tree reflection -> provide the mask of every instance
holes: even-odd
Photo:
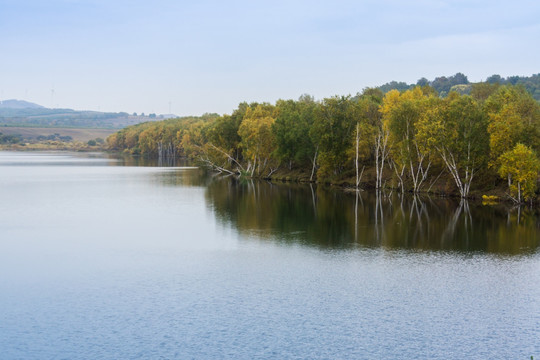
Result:
[[[468,202],[388,192],[347,191],[312,184],[270,183],[261,181],[241,180],[232,177],[215,179],[207,185],[206,198],[219,221],[233,225],[242,234],[284,243],[297,243],[324,248],[383,247],[389,249],[405,249],[412,250],[482,252],[513,254],[535,253],[539,246],[539,215],[535,209],[507,209],[502,205],[494,207]]]
[[[463,224],[465,230],[465,236],[468,240],[469,231],[466,231],[467,229],[468,221],[467,221],[470,216],[470,212],[467,200],[461,199],[459,206],[455,210],[453,216],[450,218],[441,238],[443,245],[447,241],[452,241],[455,237],[456,231],[460,218],[462,218],[462,213],[465,213]]]

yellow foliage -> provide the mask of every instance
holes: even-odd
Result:
[[[254,109],[250,108],[247,109],[245,116],[239,128],[238,133],[241,138],[241,145],[245,152],[246,157],[254,161],[259,161],[268,159],[273,151],[275,150],[276,144],[275,136],[272,130],[272,126],[275,121],[272,113],[273,111],[267,107],[258,104]]]
[[[482,198],[482,205],[488,206],[495,205],[500,201],[499,197],[498,196],[490,195],[483,195]]]
[[[488,127],[488,131],[490,135],[490,147],[492,159],[491,165],[495,164],[497,159],[504,153],[512,149],[513,145],[517,140],[523,129],[522,120],[514,104],[508,104],[502,107],[500,112],[489,114],[490,122]]]
[[[538,173],[540,170],[540,162],[532,149],[522,144],[518,143],[513,150],[504,153],[500,158],[501,166],[499,170],[500,177],[509,179],[510,195],[518,201],[531,199],[534,195],[537,185]]]

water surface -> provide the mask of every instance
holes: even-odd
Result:
[[[7,359],[232,358],[236,359],[301,358],[529,359],[540,356],[540,293],[539,216],[536,210],[486,206],[444,199],[404,197],[394,194],[351,193],[307,185],[273,184],[218,177],[190,167],[154,167],[140,160],[118,158],[97,154],[33,153],[0,152],[0,355]]]

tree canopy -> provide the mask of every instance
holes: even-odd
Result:
[[[390,187],[413,192],[429,191],[438,180],[443,191],[453,192],[467,198],[478,182],[486,189],[504,185],[502,177],[508,180],[508,195],[519,201],[532,198],[536,190],[538,170],[536,154],[540,151],[540,105],[522,85],[492,83],[472,84],[470,94],[452,89],[443,97],[431,86],[422,81],[423,86],[416,86],[400,91],[393,89],[384,94],[380,89],[368,88],[354,96],[335,96],[316,101],[313,97],[304,95],[297,100],[279,100],[275,103],[242,103],[229,115],[206,115],[139,124],[121,130],[106,139],[110,149],[148,156],[188,156],[219,171],[262,177],[271,176],[277,169],[300,170],[311,173],[309,179],[326,182],[349,181],[357,186]],[[468,81],[465,76],[459,73],[443,81]],[[367,169],[367,180],[362,184],[363,169]],[[517,159],[523,159],[521,166]]]

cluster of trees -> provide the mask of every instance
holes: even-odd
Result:
[[[105,140],[102,138],[98,137],[94,139],[92,139],[87,141],[87,145],[92,146],[104,145],[105,144]]]
[[[141,155],[151,157],[156,157],[166,155],[182,156],[187,154],[182,149],[181,137],[189,131],[193,132],[198,127],[210,123],[220,116],[216,114],[206,114],[200,117],[185,117],[153,122],[146,122],[124,128],[106,138],[109,149],[122,151],[134,155]],[[162,152],[164,148],[172,150],[170,154]]]
[[[418,80],[416,84],[408,84],[404,82],[399,82],[393,81],[378,87],[384,94],[392,90],[396,90],[403,91],[411,89],[417,86],[431,86],[439,95],[443,97],[447,96],[450,91],[466,92],[470,92],[470,83],[467,77],[461,73],[456,73],[455,75],[447,77],[445,76],[436,77],[434,80],[430,81],[424,77]]]
[[[47,135],[39,135],[35,138],[39,141],[48,141],[46,140],[54,141],[59,141],[66,142],[73,141],[73,140],[72,136],[67,136],[69,135],[63,136],[58,133],[53,133],[55,134]]]
[[[511,76],[504,78],[496,74],[491,76],[486,79],[486,82],[493,84],[506,85],[523,85],[528,92],[538,101],[540,101],[540,73],[538,74],[534,74],[530,77],[518,76]]]
[[[364,170],[368,170],[372,177],[371,185],[378,189],[388,186],[416,193],[429,190],[440,178],[451,182],[461,197],[468,197],[477,180],[484,186],[500,177],[508,182],[511,197],[518,202],[534,198],[540,165],[536,154],[540,147],[540,106],[524,88],[519,86],[480,83],[471,85],[470,96],[452,90],[443,98],[429,85],[414,87],[405,91],[391,90],[385,94],[379,89],[367,89],[355,96],[337,96],[316,101],[310,96],[305,95],[296,100],[280,100],[275,103],[241,103],[231,115],[209,115],[142,124],[124,129],[108,138],[109,148],[138,154],[158,156],[189,156],[219,171],[243,174],[256,177],[270,177],[278,169],[309,169],[310,180],[329,181],[351,178],[357,187],[362,184]]]
[[[440,96],[445,97],[453,90],[462,94],[470,94],[473,85],[463,73],[457,73],[452,76],[440,76],[431,81],[425,78],[421,78],[414,84],[408,84],[404,82],[399,82],[393,81],[378,87],[376,87],[384,93],[395,90],[403,91],[411,89],[416,86],[423,86],[430,85]],[[494,85],[522,85],[532,95],[535,100],[540,101],[540,74],[534,74],[531,76],[510,76],[505,78],[495,74],[488,77],[485,82]]]
[[[20,143],[23,139],[21,135],[12,135],[4,134],[0,132],[0,144],[15,144]]]
[[[58,133],[47,135],[39,135],[35,137],[35,141],[31,136],[24,136],[20,134],[15,134],[11,135],[5,134],[0,133],[0,144],[17,144],[25,142],[36,142],[34,141],[43,142],[52,141],[65,142],[69,142],[73,141],[73,137],[68,135],[61,135]],[[105,140],[101,139],[101,143],[103,144]]]

